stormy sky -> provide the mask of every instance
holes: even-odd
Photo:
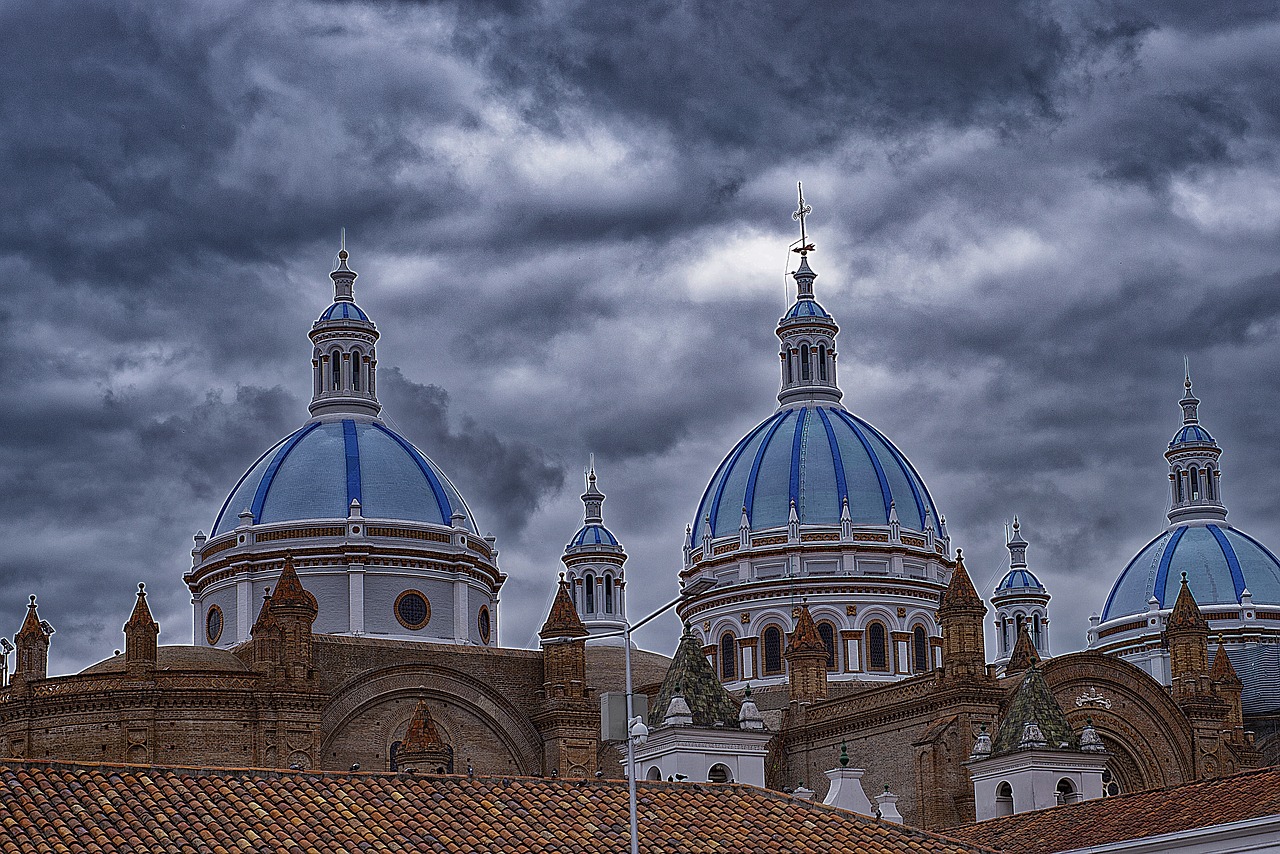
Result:
[[[119,649],[136,582],[147,582],[165,643],[190,642],[190,598],[181,580],[196,529],[208,530],[225,493],[262,450],[304,421],[310,392],[308,327],[332,295],[328,275],[345,226],[361,304],[380,326],[381,395],[389,421],[440,463],[497,539],[505,572],[502,643],[530,646],[549,602],[562,548],[581,520],[581,472],[595,452],[608,523],[626,545],[633,617],[673,597],[684,529],[719,458],[777,404],[776,318],[786,308],[796,180],[806,183],[819,300],[837,316],[844,402],[895,440],[922,474],[985,593],[1007,566],[1003,521],[1021,516],[1032,568],[1051,587],[1055,653],[1082,647],[1086,623],[1131,555],[1166,524],[1165,445],[1179,423],[1183,355],[1189,355],[1204,422],[1224,447],[1223,490],[1234,524],[1280,547],[1273,493],[1280,466],[1275,414],[1280,403],[1280,6],[1273,2],[731,2],[107,2],[49,0],[0,8],[8,51],[0,73],[3,298],[0,303],[0,632],[16,632],[29,593],[55,627],[50,672],[69,672]],[[670,652],[676,626],[671,618],[645,631],[644,645]]]

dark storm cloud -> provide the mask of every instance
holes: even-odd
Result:
[[[455,483],[478,509],[479,524],[494,525],[510,535],[518,535],[543,500],[560,488],[564,480],[564,471],[548,459],[542,450],[526,442],[504,442],[493,431],[475,423],[471,418],[462,418],[456,429],[450,421],[448,392],[437,386],[418,384],[406,379],[397,368],[379,373],[380,393],[396,416],[393,422],[409,438],[431,453],[435,461],[451,472]]]
[[[1207,420],[1222,441],[1231,517],[1274,545],[1280,537],[1267,497],[1280,459],[1268,417],[1280,404],[1278,327],[1280,78],[1276,4],[939,2],[850,4],[509,2],[144,4],[58,1],[4,6],[0,22],[13,37],[0,78],[0,160],[7,186],[0,245],[9,285],[0,309],[0,373],[9,383],[0,417],[0,618],[15,629],[30,591],[56,626],[55,670],[111,654],[138,580],[147,581],[168,642],[181,642],[191,619],[181,579],[194,529],[207,528],[227,490],[261,451],[304,419],[310,350],[304,334],[327,300],[338,227],[348,227],[361,302],[379,324],[385,413],[447,471],[497,537],[515,591],[548,590],[564,542],[581,519],[576,470],[595,451],[607,484],[609,523],[627,544],[637,609],[665,601],[675,580],[681,533],[719,457],[771,409],[778,379],[773,324],[784,307],[779,281],[797,178],[813,196],[820,297],[841,321],[840,364],[846,403],[890,434],[922,471],[979,581],[1005,566],[1001,522],[1020,512],[1042,577],[1063,582],[1055,601],[1055,642],[1073,648],[1119,567],[1160,527],[1165,498],[1162,448],[1176,425],[1182,353],[1190,353]],[[538,595],[504,597],[504,641],[521,642],[544,617]]]

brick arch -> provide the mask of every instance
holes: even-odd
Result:
[[[497,691],[462,672],[432,665],[400,665],[363,673],[349,680],[337,689],[321,714],[321,757],[328,756],[335,741],[367,711],[389,701],[426,699],[462,709],[482,722],[497,744],[502,745],[514,760],[520,775],[536,775],[541,772],[542,744],[540,735],[526,716]],[[380,724],[378,730],[385,737],[387,730]],[[387,745],[376,745],[384,751]]]
[[[1073,728],[1079,732],[1089,718],[1113,753],[1117,754],[1117,771],[1130,778],[1136,774],[1140,778],[1124,780],[1131,786],[1145,788],[1171,786],[1195,780],[1194,741],[1190,723],[1163,686],[1139,668],[1118,658],[1094,652],[1078,652],[1051,659],[1043,665],[1043,674]],[[1098,694],[1111,706],[1088,700]]]

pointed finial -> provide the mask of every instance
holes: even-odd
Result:
[[[804,202],[801,182],[797,183],[799,200],[797,209],[792,215],[794,220],[799,221],[801,228],[801,239],[798,247],[794,247],[792,251],[796,252],[803,256],[815,249],[814,245],[808,242],[807,238],[805,218],[812,212],[812,207]]]
[[[1192,388],[1192,383],[1189,370],[1189,356],[1184,355],[1184,385],[1187,391],[1190,392]]]

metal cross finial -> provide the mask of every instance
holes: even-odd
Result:
[[[345,234],[346,230],[344,226],[341,229],[340,250],[345,250]]]
[[[799,197],[798,208],[793,214],[793,219],[799,221],[802,234],[799,247],[792,249],[804,256],[809,251],[813,251],[815,247],[807,241],[805,221],[805,217],[812,212],[811,206],[805,203],[803,199],[802,184],[798,182],[798,193]]]

